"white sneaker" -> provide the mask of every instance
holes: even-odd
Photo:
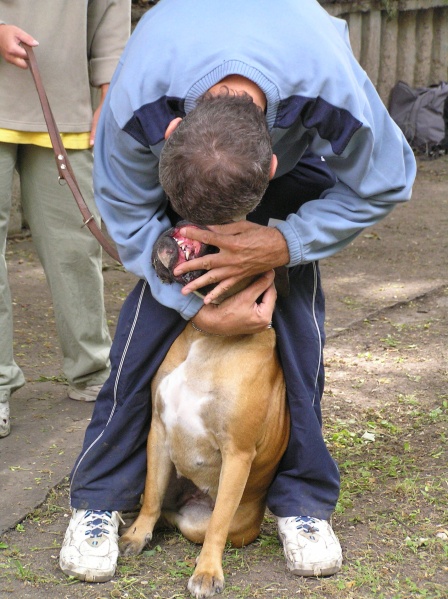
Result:
[[[68,397],[75,400],[83,401],[88,402],[92,402],[96,400],[97,396],[101,389],[103,384],[97,385],[87,386],[83,389],[75,387],[70,385],[68,391]]]
[[[0,438],[8,436],[10,432],[10,416],[9,399],[10,395],[9,391],[0,391]]]
[[[334,574],[341,569],[342,561],[342,552],[340,544],[330,525],[327,521],[305,516],[306,517],[297,517],[277,518],[279,538],[282,541],[288,569],[294,574],[300,576],[326,576]]]
[[[60,553],[60,568],[67,575],[89,582],[105,582],[110,580],[115,573],[119,551],[118,546],[118,529],[120,517],[117,512],[74,509],[63,543]]]

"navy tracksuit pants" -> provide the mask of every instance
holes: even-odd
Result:
[[[155,302],[147,282],[139,281],[126,300],[121,311],[111,351],[112,371],[96,400],[91,422],[87,428],[82,451],[75,464],[71,477],[71,507],[86,509],[129,510],[137,505],[144,488],[146,468],[146,444],[151,418],[150,382],[172,343],[187,324],[178,313]],[[322,434],[320,402],[324,385],[323,351],[325,307],[317,263],[311,263],[289,269],[290,293],[288,297],[278,297],[273,319],[279,355],[284,372],[291,417],[291,432],[288,446],[268,494],[268,506],[276,516],[308,515],[328,520],[335,507],[339,493],[339,472],[325,445]],[[271,182],[261,203],[248,219],[266,225],[270,217],[284,219],[290,212],[295,212],[304,201],[317,198],[323,190],[334,185],[334,177],[324,162],[311,155],[306,155],[293,171]]]

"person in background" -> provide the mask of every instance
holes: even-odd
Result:
[[[143,490],[146,470],[146,442],[151,420],[150,382],[171,345],[189,321],[208,335],[255,334],[274,324],[291,417],[291,436],[266,501],[275,516],[288,567],[295,576],[333,575],[342,565],[342,549],[330,523],[340,492],[339,471],[324,442],[320,404],[324,386],[323,360],[325,307],[318,262],[348,246],[364,228],[379,222],[398,204],[409,201],[417,169],[413,153],[350,49],[346,22],[331,17],[315,0],[273,2],[269,0],[162,0],[141,19],[129,41],[111,83],[97,131],[94,177],[95,199],[125,267],[141,279],[122,307],[111,351],[111,374],[98,396],[81,452],[71,474],[70,500],[73,511],[60,553],[60,567],[65,573],[87,581],[108,581],[115,572],[118,554],[118,525],[121,511],[134,509]],[[186,227],[180,234],[218,247],[220,252],[186,262],[176,268],[175,275],[198,269],[206,273],[185,286],[162,284],[152,266],[151,255],[154,242],[176,219],[173,209],[184,218],[192,201],[196,207],[214,203],[217,219],[207,231]],[[243,221],[227,224],[220,208],[240,193],[253,193],[251,178],[262,172],[268,186],[259,206]],[[258,138],[248,125],[253,109],[262,110],[272,145],[272,157],[263,164],[257,157]],[[211,302],[228,287],[251,274],[260,276],[249,288],[217,305]],[[286,297],[274,296],[272,268],[287,267],[290,290]],[[211,283],[218,284],[204,299],[192,292]],[[250,98],[240,106],[238,98]]]
[[[0,438],[10,433],[10,415],[9,402],[12,394],[25,384],[25,378],[13,355],[13,317],[5,253],[12,194],[14,170],[20,179],[22,209],[51,291],[57,330],[63,356],[63,369],[69,385],[68,396],[75,400],[94,401],[110,370],[109,354],[111,341],[104,307],[101,246],[86,227],[82,227],[82,216],[68,187],[59,184],[53,151],[33,78],[27,67],[26,53],[20,42],[33,46],[47,95],[72,166],[85,200],[99,224],[100,218],[93,197],[92,174],[93,155],[92,151],[98,119],[111,78],[130,33],[130,3],[126,0],[77,2],[62,0],[56,3],[49,0],[34,3],[18,0],[14,2],[0,1],[0,326],[2,340],[0,346]]]

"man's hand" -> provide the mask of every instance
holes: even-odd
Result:
[[[20,44],[23,42],[33,47],[39,44],[34,38],[20,28],[12,25],[2,24],[0,27],[0,55],[8,62],[23,69],[28,68],[27,55],[26,51]]]
[[[206,295],[204,302],[207,306],[235,284],[247,277],[265,273],[276,267],[286,265],[289,261],[289,253],[286,242],[283,236],[277,229],[258,225],[247,221],[240,221],[226,225],[209,226],[207,230],[190,227],[186,227],[180,231],[184,236],[219,248],[219,253],[209,254],[197,259],[188,261],[175,268],[174,273],[177,276],[193,270],[207,270],[208,272],[185,286],[181,291],[184,295],[211,284],[217,284],[215,288]]]
[[[247,288],[225,300],[219,305],[212,304],[203,306],[192,320],[201,330],[212,334],[223,335],[253,334],[261,332],[267,328],[271,322],[277,296],[274,284],[274,272],[271,270],[261,276]],[[260,304],[255,300],[262,296]]]

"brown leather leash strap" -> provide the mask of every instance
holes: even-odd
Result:
[[[55,154],[56,163],[59,174],[59,181],[64,180],[69,187],[74,197],[82,215],[84,226],[87,226],[107,253],[118,262],[121,262],[116,249],[105,236],[97,224],[83,197],[70,163],[51,109],[41,78],[36,59],[32,47],[22,42],[23,47],[27,53],[30,70],[34,80],[39,97],[50,138]]]

